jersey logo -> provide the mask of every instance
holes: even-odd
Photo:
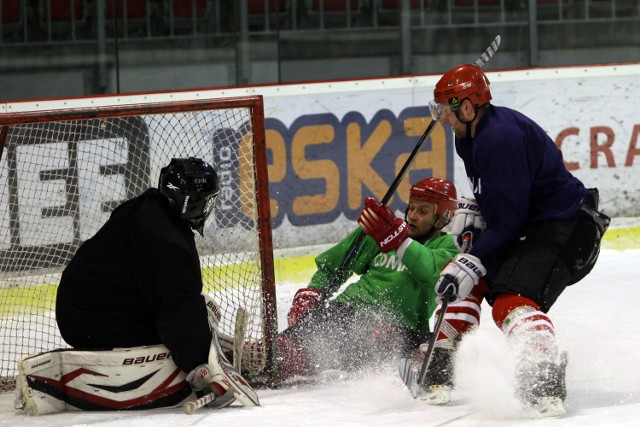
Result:
[[[384,253],[380,252],[374,259],[372,263],[375,267],[387,268],[388,269],[395,270],[399,272],[406,270],[407,268],[397,256],[393,253]]]
[[[482,271],[478,268],[474,262],[467,258],[463,256],[460,256],[458,260],[459,263],[468,267],[478,278],[478,279],[482,277],[483,275]]]
[[[481,179],[480,177],[475,178],[473,177],[468,177],[469,182],[473,193],[477,195],[482,194]]]

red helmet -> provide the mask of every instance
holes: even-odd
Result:
[[[481,106],[489,102],[492,98],[489,86],[490,84],[486,75],[482,72],[478,66],[471,64],[465,64],[456,67],[445,73],[436,85],[434,92],[434,99],[435,103],[443,103],[447,102],[452,108],[459,105],[462,100],[469,99],[476,106]]]
[[[436,206],[436,214],[448,224],[452,218],[457,207],[457,192],[455,186],[449,181],[444,179],[430,178],[426,178],[413,185],[410,191],[410,197],[434,203]]]

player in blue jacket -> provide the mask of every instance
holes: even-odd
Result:
[[[515,351],[518,362],[516,372],[517,393],[524,403],[536,406],[544,416],[564,416],[566,354],[560,355],[553,325],[547,313],[567,286],[574,284],[590,272],[598,257],[601,238],[609,223],[609,218],[598,212],[598,189],[588,189],[565,168],[561,152],[541,127],[525,115],[512,109],[492,105],[488,78],[477,66],[468,64],[456,67],[444,74],[436,85],[430,109],[434,118],[451,127],[455,135],[455,149],[463,162],[475,198],[460,200],[451,229],[460,246],[469,245],[443,271],[435,289],[441,298],[452,293],[452,306],[471,295],[479,300],[474,314],[479,321],[480,302],[485,298],[492,307],[493,319]],[[451,352],[439,351],[432,359],[428,386],[451,385]],[[437,343],[460,339],[447,325],[447,315]],[[460,330],[461,321],[453,322],[454,329]],[[446,403],[447,399],[435,398],[434,403]]]

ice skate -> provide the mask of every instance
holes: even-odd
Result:
[[[437,405],[435,406],[445,405],[449,404],[451,400],[451,387],[446,385],[431,385],[424,390],[419,396],[420,400],[421,400],[430,405]]]
[[[535,364],[527,363],[523,364],[516,372],[517,389],[516,390],[518,396],[524,404],[537,410],[542,417],[553,418],[563,417],[566,413],[563,402],[566,398],[566,385],[565,381],[566,367],[568,362],[566,352],[562,352],[560,363],[544,362],[539,362]]]
[[[419,399],[430,405],[447,405],[451,400],[451,390],[453,386],[453,351],[440,348],[435,348],[426,375],[425,382],[419,395]]]

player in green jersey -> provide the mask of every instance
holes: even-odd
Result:
[[[342,241],[316,258],[317,269],[308,287],[296,291],[288,317],[289,326],[278,338],[281,380],[298,375],[306,376],[329,370],[352,371],[413,353],[429,332],[429,321],[436,308],[435,285],[445,264],[459,252],[452,237],[441,230],[453,217],[457,204],[457,193],[453,183],[443,179],[427,178],[412,186],[405,219],[398,218],[389,207],[383,206],[371,198],[365,199],[365,207],[358,220],[362,229],[354,231]],[[363,229],[368,235],[338,281],[340,285],[348,284],[325,304],[317,307],[326,286],[333,279],[355,240]]]

